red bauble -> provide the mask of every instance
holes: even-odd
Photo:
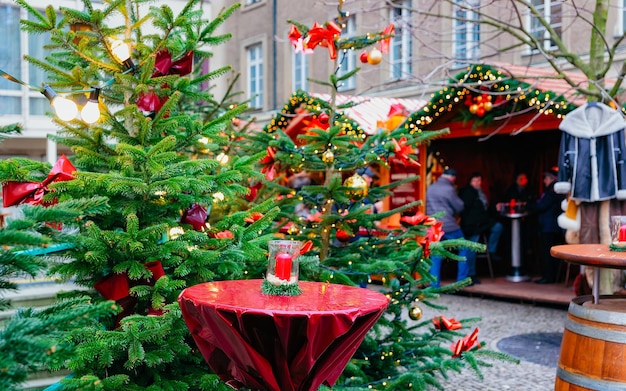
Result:
[[[318,119],[320,123],[324,125],[328,124],[329,118],[328,114],[324,112],[323,112],[319,114]]]
[[[352,235],[345,231],[340,229],[337,229],[336,234],[336,238],[341,242],[346,242],[352,238]]]
[[[368,52],[365,50],[360,54],[359,59],[361,63],[368,63]]]

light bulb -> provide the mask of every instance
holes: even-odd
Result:
[[[81,111],[81,117],[83,121],[89,124],[93,124],[93,123],[97,122],[100,116],[100,111],[98,103],[98,99],[100,91],[100,88],[94,88],[90,94],[89,99]]]
[[[77,117],[78,112],[78,108],[75,102],[60,96],[48,85],[46,84],[41,92],[50,102],[54,110],[56,115],[63,121],[69,121]]]
[[[126,43],[121,40],[113,38],[111,41],[111,51],[116,60],[124,64],[128,69],[133,69],[135,66],[131,59],[130,45]]]
[[[223,166],[227,164],[229,160],[229,156],[222,152],[223,153],[218,154],[216,158],[217,161]]]

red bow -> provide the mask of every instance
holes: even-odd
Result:
[[[251,224],[259,220],[264,216],[262,213],[258,212],[252,212],[249,217],[244,218],[244,222],[250,223]]]
[[[137,105],[140,110],[145,113],[154,113],[159,111],[167,100],[167,97],[161,99],[156,93],[152,91],[147,91],[149,92],[141,93],[137,101]]]
[[[305,40],[305,47],[313,49],[318,45],[327,47],[331,59],[333,60],[337,58],[337,53],[335,43],[335,39],[341,34],[341,27],[331,21],[326,23],[326,27],[323,27],[316,22],[307,34],[307,38]]]
[[[205,227],[207,216],[207,210],[202,206],[196,203],[195,203],[184,212],[181,218],[181,222],[189,224],[197,231],[202,231]]]
[[[442,229],[443,222],[439,222],[432,224],[426,233],[425,237],[418,237],[417,240],[418,243],[423,246],[424,250],[424,257],[428,258],[430,254],[430,250],[429,246],[431,242],[438,242],[443,236],[445,232]]]
[[[406,137],[401,137],[399,142],[394,139],[392,139],[394,146],[394,151],[396,160],[400,160],[405,166],[419,166],[420,164],[415,160],[408,155],[414,154],[415,150],[411,145],[406,144],[407,140]]]
[[[432,321],[434,325],[437,330],[450,330],[450,331],[459,329],[462,327],[461,323],[457,321],[453,318],[448,319],[443,316],[438,316],[440,317],[434,317]]]
[[[260,172],[265,174],[267,180],[272,181],[275,175],[275,150],[271,147],[266,147],[267,155],[260,160],[260,162],[263,166]]]
[[[389,51],[391,37],[383,38],[380,42],[380,49],[382,53],[388,53]],[[395,33],[395,29],[394,24],[389,24],[382,32],[383,37],[384,36],[393,36]]]
[[[218,232],[214,234],[214,237],[220,239],[231,239],[234,237],[232,232],[229,230],[223,230],[225,231]]]
[[[177,61],[172,61],[171,54],[167,49],[159,51],[156,55],[155,66],[155,70],[152,77],[155,77],[165,75],[177,74],[183,76],[191,73],[193,62],[193,51],[189,51]]]
[[[24,203],[35,205],[40,204],[44,195],[49,191],[47,187],[51,182],[57,182],[68,181],[74,179],[73,173],[77,170],[67,158],[64,153],[57,161],[45,180],[40,183],[30,182],[17,182],[13,181],[5,183],[2,188],[3,198],[3,206],[7,207]]]
[[[478,329],[477,327],[471,334],[463,338],[452,345],[452,349],[453,353],[452,357],[454,358],[459,357],[462,353],[470,350],[477,341]]]
[[[416,225],[420,224],[431,225],[435,224],[437,221],[436,219],[425,214],[421,212],[416,212],[416,214],[412,216],[405,216],[401,217],[401,222],[404,222],[411,225]]]
[[[313,248],[313,244],[311,240],[309,240],[305,242],[300,250],[300,255],[302,255],[308,252]]]

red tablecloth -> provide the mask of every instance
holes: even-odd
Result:
[[[225,382],[237,389],[243,386],[255,390],[273,390],[277,391],[316,390],[323,383],[329,386],[333,385],[367,333],[383,313],[388,304],[388,298],[380,293],[365,289],[333,284],[313,282],[299,282],[304,294],[292,297],[262,295],[261,290],[261,280],[236,280],[205,283],[185,289],[180,295],[178,300],[185,320],[194,339],[208,364]]]

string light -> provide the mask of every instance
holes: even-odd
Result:
[[[134,69],[135,65],[130,57],[131,57],[131,49],[129,44],[119,39],[115,38],[110,38],[111,46],[111,51],[116,60],[125,65],[127,69]]]
[[[41,92],[50,102],[51,105],[55,111],[55,113],[61,120],[65,121],[69,121],[77,117],[78,112],[78,108],[76,104],[72,101],[59,95],[47,84],[45,84]]]
[[[99,101],[100,88],[94,87],[89,96],[88,101],[85,105],[81,111],[81,116],[82,120],[88,124],[92,124],[98,121],[100,116]]]

